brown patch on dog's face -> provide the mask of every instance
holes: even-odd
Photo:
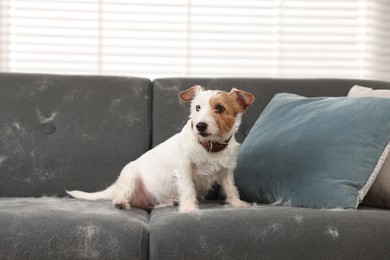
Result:
[[[222,91],[211,97],[209,102],[212,110],[212,115],[219,129],[219,135],[222,136],[231,130],[234,125],[237,115],[246,111],[247,108],[253,103],[254,99],[253,95],[244,91],[233,88],[229,93]]]
[[[210,98],[209,102],[212,110],[211,114],[215,121],[219,129],[219,135],[222,136],[226,133],[230,131],[234,124],[238,113],[242,112],[242,110],[234,95],[221,91],[215,95]]]

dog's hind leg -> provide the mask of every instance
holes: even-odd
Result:
[[[115,207],[119,209],[130,209],[129,196],[130,190],[124,187],[116,187],[119,189],[117,189],[112,202]]]
[[[123,209],[130,209],[130,201],[134,194],[138,177],[138,173],[135,169],[134,163],[130,163],[124,167],[118,179],[115,184],[115,192],[113,198],[113,204],[116,208]]]

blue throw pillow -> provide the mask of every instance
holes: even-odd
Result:
[[[364,197],[379,171],[390,150],[390,99],[367,97],[360,98],[340,97],[328,97],[308,98],[292,94],[282,93],[276,95],[267,106],[252,128],[242,145],[238,157],[238,162],[235,174],[235,181],[240,191],[242,198],[253,202],[286,204],[299,207],[356,209]]]

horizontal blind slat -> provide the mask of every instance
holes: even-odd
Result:
[[[32,70],[29,66],[49,71],[59,71],[70,72],[72,63],[80,63],[79,71],[101,73],[121,73],[142,75],[148,77],[155,75],[189,76],[198,75],[294,76],[304,73],[308,75],[341,75],[359,77],[365,75],[364,68],[375,68],[375,64],[383,65],[389,62],[386,44],[390,39],[387,15],[376,15],[389,9],[390,5],[383,1],[375,0],[368,4],[362,0],[318,1],[296,0],[274,0],[268,1],[246,0],[199,0],[195,1],[169,0],[164,1],[148,0],[115,0],[107,1],[45,0],[21,1],[9,0],[10,5],[7,22],[0,20],[0,69],[5,70],[1,61],[6,53],[9,58],[10,70]]]

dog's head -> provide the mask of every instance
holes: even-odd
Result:
[[[179,93],[179,97],[182,101],[191,102],[191,112],[190,117],[192,121],[192,129],[194,134],[198,135],[200,139],[205,139],[211,141],[221,142],[228,139],[236,132],[241,120],[241,116],[252,103],[255,99],[253,95],[244,91],[233,88],[229,93],[224,91],[216,90],[204,90],[202,86],[197,85]]]

